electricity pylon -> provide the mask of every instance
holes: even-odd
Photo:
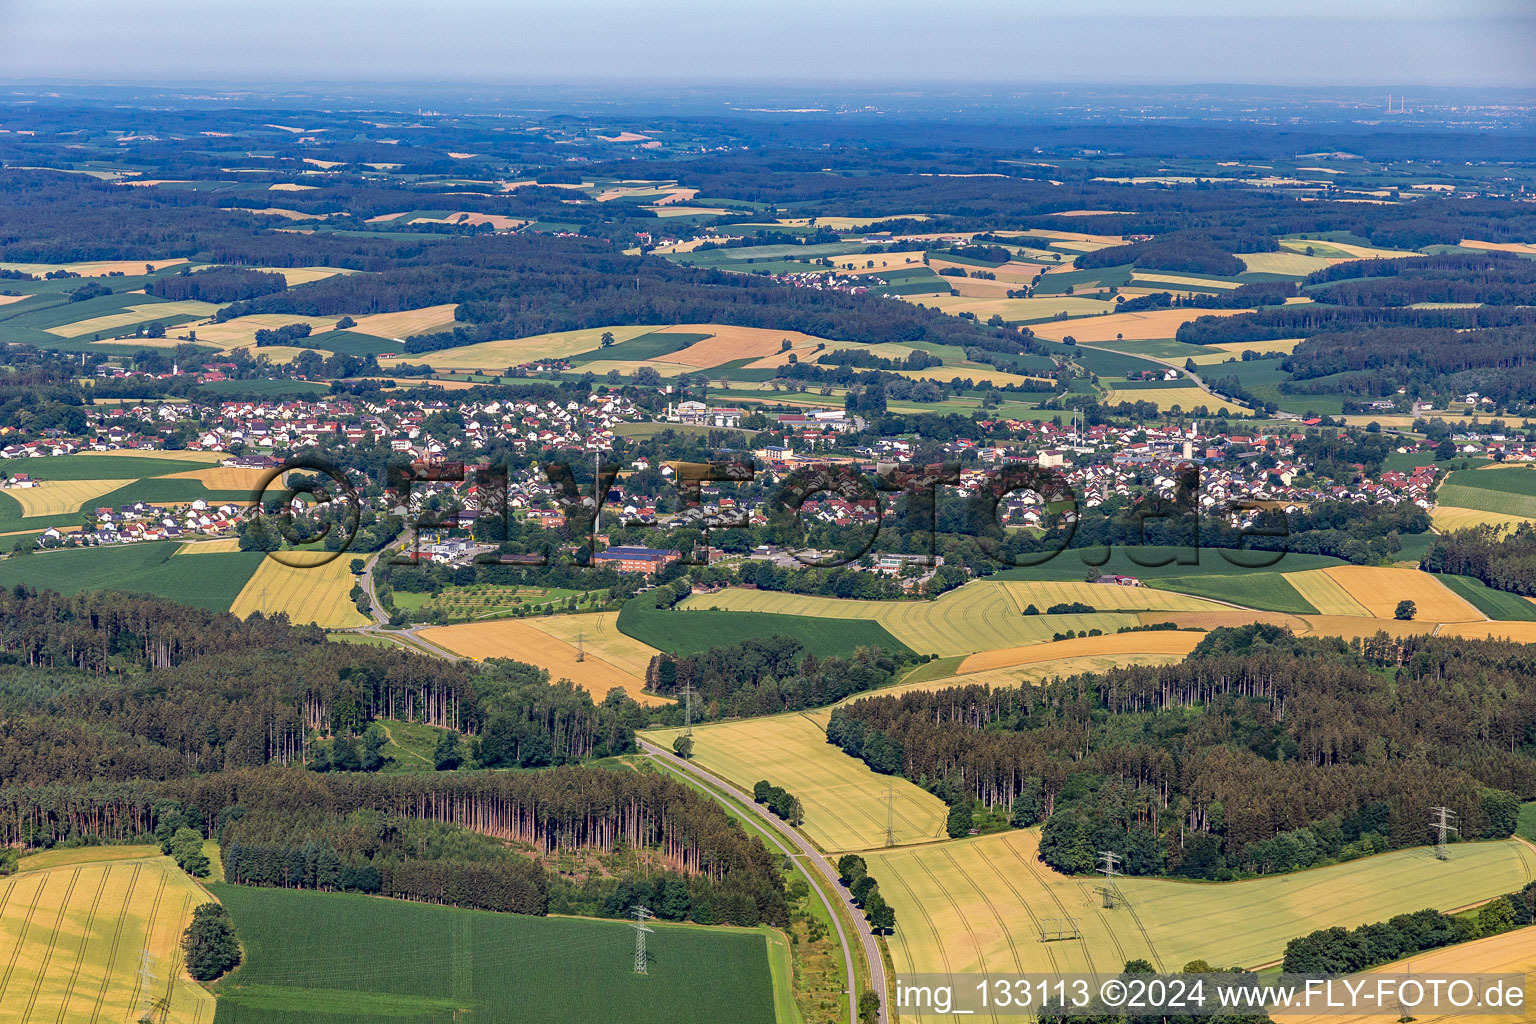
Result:
[[[632,926],[636,931],[636,939],[634,963],[634,972],[638,974],[647,974],[647,959],[646,936],[654,931],[644,923],[652,917],[651,911],[641,905],[635,905],[632,909],[631,914],[636,920]]]
[[[1459,832],[1458,828],[1452,823],[1452,819],[1456,818],[1456,814],[1448,808],[1440,806],[1431,808],[1432,819],[1429,826],[1437,832],[1436,857],[1440,860],[1448,860],[1448,855],[1446,851],[1447,832]]]

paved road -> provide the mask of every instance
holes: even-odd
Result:
[[[868,923],[839,883],[836,869],[801,833],[755,802],[751,795],[718,776],[638,736],[636,740],[645,752],[664,761],[670,766],[702,780],[712,787],[728,793],[778,835],[791,842],[799,850],[798,859],[814,868],[839,895],[855,925],[871,979],[871,988],[881,997],[879,1024],[889,1024],[889,1015],[885,1004],[887,990],[883,959]],[[850,946],[839,914],[831,914],[845,955],[845,965],[850,982],[854,977]],[[849,996],[850,1023],[858,1020],[855,987],[850,983]]]
[[[636,741],[645,752],[666,762],[672,767],[705,782],[711,787],[729,794],[777,835],[791,843],[799,852],[795,857],[819,873],[842,901],[855,926],[872,983],[870,988],[880,996],[879,1024],[889,1024],[889,1015],[885,1005],[887,990],[883,958],[868,923],[839,883],[837,870],[801,833],[755,802],[751,795],[716,775],[638,736]],[[418,636],[419,626],[398,630],[380,630],[389,620],[377,598],[372,577],[373,566],[390,551],[386,549],[368,560],[361,582],[369,598],[376,625],[358,628],[356,632],[393,636],[423,652],[452,661],[460,660],[456,655]],[[854,1024],[858,1021],[856,989],[852,951],[841,916],[828,906],[845,958],[845,972],[849,982],[849,1023]],[[816,888],[825,903],[828,898],[820,886]]]

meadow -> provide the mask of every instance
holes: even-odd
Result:
[[[864,620],[876,623],[912,650],[944,657],[1053,639],[1054,634],[1098,629],[1108,634],[1137,621],[1126,613],[1027,615],[1006,586],[982,580],[951,591],[934,600],[871,601],[830,598],[771,591],[729,589],[684,600],[683,609],[719,609],[732,612],[758,612],[833,620]]]
[[[86,590],[113,590],[152,595],[216,611],[228,610],[264,561],[263,554],[251,552],[214,552],[194,558],[173,558],[182,545],[178,541],[167,541],[38,552],[0,559],[0,586],[10,587],[22,583],[35,588],[53,590],[67,595]]]
[[[644,692],[644,664],[635,672],[637,658],[632,656],[632,648],[643,646],[626,636],[627,645],[600,633],[593,622],[593,642],[589,644],[583,627],[567,625],[559,631],[569,636],[558,636],[542,628],[545,623],[564,618],[587,620],[594,617],[574,615],[527,618],[510,618],[429,628],[420,631],[421,639],[462,656],[481,661],[492,658],[509,658],[535,665],[548,671],[551,682],[566,679],[590,693],[596,702],[601,702],[611,688],[618,688],[642,704],[665,704],[671,701]],[[603,650],[623,649],[625,665],[614,664],[601,655]],[[584,660],[577,661],[579,651],[585,654]]]
[[[888,807],[892,813],[897,844],[930,842],[945,837],[946,806],[936,797],[903,778],[878,775],[828,742],[824,731],[829,711],[795,713],[694,727],[694,761],[750,793],[755,783],[764,779],[789,791],[801,801],[805,816],[802,830],[820,848],[827,852],[876,849],[885,844]],[[646,732],[644,737],[669,750],[680,728]]]
[[[344,554],[323,564],[290,566],[264,555],[259,556],[261,561],[226,608],[243,619],[256,611],[269,615],[284,612],[294,624],[313,623],[326,628],[345,628],[368,625],[372,620],[357,609],[349,594],[356,581],[349,568],[352,558]],[[297,561],[302,552],[287,552],[284,557]],[[189,564],[203,565],[199,559]]]
[[[1479,612],[1488,618],[1497,620],[1536,621],[1536,603],[1515,594],[1490,588],[1479,580],[1463,576],[1437,574],[1434,578],[1444,586],[1476,608]]]
[[[63,481],[73,480],[136,479],[184,472],[197,463],[214,464],[220,456],[198,452],[163,453],[155,452],[142,455],[131,455],[119,453],[84,453],[43,458],[29,458],[0,460],[0,471],[7,475],[24,473],[36,480]]]
[[[446,1024],[469,1017],[482,1024],[586,1024],[619,1019],[634,1024],[711,1024],[725,1019],[750,1024],[775,1024],[773,988],[763,931],[652,923],[648,974],[633,973],[633,931],[623,922],[497,914],[335,893],[220,886],[210,887],[231,914],[248,956],[244,966],[218,984],[218,1024],[277,1024],[301,1019],[319,1024],[370,1024],[383,1019],[408,1024]]]
[[[111,847],[66,851],[64,858],[47,853],[23,859],[21,872],[0,882],[0,1004],[8,1021],[129,1021],[150,999],[167,999],[169,1024],[211,1024],[215,1010],[213,997],[183,975],[179,942],[195,906],[208,900],[207,892],[154,847]],[[146,993],[137,975],[142,950],[154,956],[155,986]]]
[[[1105,910],[1094,889],[1094,879],[1063,876],[1037,860],[1038,830],[1028,829],[926,846],[865,853],[870,869],[896,913],[897,928],[889,943],[897,973],[1118,971],[1128,959],[1145,958],[1164,971],[1175,971],[1197,957],[1218,966],[1257,967],[1279,959],[1288,940],[1320,927],[1356,925],[1423,908],[1454,909],[1521,887],[1536,866],[1536,851],[1516,840],[1452,845],[1450,862],[1438,862],[1428,846],[1403,850],[1323,868],[1226,884],[1123,877],[1118,884],[1129,905]],[[1042,922],[1075,917],[1082,939],[1040,942]]]

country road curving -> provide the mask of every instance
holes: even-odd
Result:
[[[887,990],[883,958],[869,925],[839,882],[836,869],[816,847],[797,830],[755,802],[752,796],[730,782],[637,735],[637,742],[646,753],[663,761],[671,767],[701,780],[711,787],[729,794],[777,834],[793,843],[800,852],[799,858],[815,868],[839,895],[855,926],[869,971],[872,989],[880,998],[879,1024],[890,1024],[886,1003]],[[849,991],[850,1024],[858,1022],[857,1002],[850,948],[840,915],[833,914],[832,919],[845,955],[847,973],[850,980]]]

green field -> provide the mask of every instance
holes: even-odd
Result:
[[[1252,572],[1240,574],[1206,574],[1165,577],[1148,581],[1149,586],[1263,610],[1300,614],[1314,614],[1320,611],[1310,603],[1278,572],[1265,573]]]
[[[1451,473],[1438,490],[1436,499],[1439,504],[1511,515],[1536,517],[1536,470],[1518,467],[1502,467],[1488,469],[1462,470]]]
[[[301,340],[301,346],[356,356],[394,354],[399,355],[403,353],[403,346],[397,342],[367,334],[342,329],[320,332]]]
[[[218,985],[217,1024],[370,1024],[383,1020],[409,1024],[449,1024],[469,1018],[480,1024],[589,1024],[606,1020],[642,1024],[711,1024],[727,1020],[749,1024],[775,1024],[774,999],[764,932],[659,924],[648,938],[649,970],[645,976],[633,973],[634,933],[625,923],[488,913],[343,894],[213,885],[211,889],[230,912],[247,954],[246,964]]]
[[[727,589],[717,593],[690,597],[681,606],[686,609],[722,609],[715,614],[752,612],[818,619],[877,623],[912,651],[948,656],[1024,645],[1051,639],[1055,634],[1098,629],[1106,634],[1139,622],[1135,615],[1123,613],[1046,614],[1024,615],[1024,607],[1006,586],[980,580],[944,594],[936,600],[850,600],[758,590]]]
[[[1516,834],[1536,843],[1536,800],[1522,804],[1519,815]]]
[[[1489,588],[1478,580],[1463,576],[1436,574],[1435,578],[1456,594],[1466,600],[1489,618],[1504,621],[1536,621],[1536,604],[1529,601],[1518,595]]]
[[[331,389],[329,385],[321,382],[278,379],[253,379],[249,380],[228,380],[205,383],[198,386],[200,391],[217,395],[251,395],[260,396],[329,394]]]
[[[575,366],[596,360],[633,360],[650,361],[678,351],[707,338],[708,334],[660,331],[655,331],[601,348],[571,357],[570,362]]]
[[[658,610],[652,595],[642,594],[626,603],[617,620],[620,632],[667,653],[685,655],[702,652],[712,647],[732,645],[748,640],[773,636],[789,636],[802,644],[806,652],[821,657],[851,655],[859,646],[880,647],[897,653],[907,649],[904,644],[873,620],[852,622],[799,615],[749,612]]]
[[[1274,565],[1251,568],[1246,566],[1272,560],[1276,554],[1271,552],[1243,552],[1211,548],[1193,549],[1149,545],[1136,547],[1118,546],[1106,553],[1103,547],[1067,549],[1040,565],[1009,569],[991,576],[990,580],[1036,579],[1045,580],[1082,580],[1090,566],[1097,572],[1138,577],[1144,580],[1209,575],[1240,575],[1297,572],[1346,564],[1342,560],[1322,555],[1286,553]],[[1194,560],[1194,564],[1180,564],[1181,559]]]
[[[215,611],[226,611],[266,556],[256,552],[225,552],[173,557],[181,542],[168,541],[39,552],[0,559],[0,586],[10,587],[20,583],[39,589],[53,590],[67,595],[86,590],[111,590],[148,594]]]
[[[198,479],[161,477],[141,479],[95,498],[86,504],[88,508],[107,507],[117,508],[138,502],[157,503],[188,503],[200,499],[213,503],[254,500],[250,490],[210,490]],[[191,465],[183,468],[198,468]]]
[[[825,729],[828,711],[780,715],[694,727],[694,761],[750,793],[755,783],[764,779],[789,791],[800,800],[804,810],[803,832],[825,852],[877,849],[884,845],[889,807],[898,844],[927,842],[943,837],[947,809],[942,801],[903,778],[878,775],[827,741]],[[646,732],[646,737],[668,750],[681,729]]]
[[[128,456],[104,454],[82,454],[42,458],[29,458],[0,460],[0,472],[9,475],[24,473],[37,480],[113,480],[152,477],[184,472],[216,465],[220,457],[212,455],[201,461],[156,458],[151,456]]]

